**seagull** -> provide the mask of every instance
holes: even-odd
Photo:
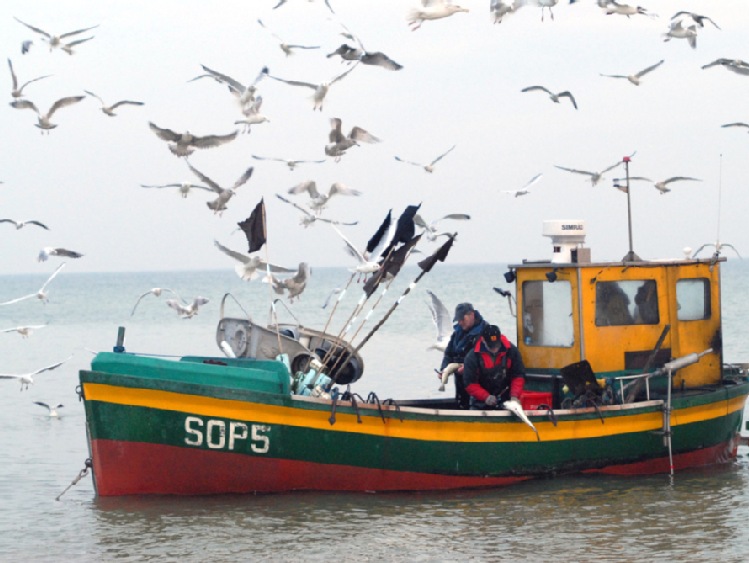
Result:
[[[672,38],[677,38],[686,39],[692,49],[695,49],[697,45],[697,34],[696,25],[691,25],[685,28],[682,24],[682,21],[672,21],[669,28],[669,31],[663,34],[664,38],[664,42],[668,42]]]
[[[702,66],[701,69],[706,69],[718,65],[722,65],[728,70],[741,75],[749,76],[749,63],[739,59],[735,59],[719,58],[712,62]]]
[[[452,214],[448,214],[430,223],[427,223],[420,214],[416,213],[413,218],[415,225],[423,229],[429,241],[435,241],[439,235],[449,235],[452,233],[437,233],[437,224],[444,220],[470,220],[470,215],[457,213]]]
[[[607,15],[617,14],[624,15],[628,18],[633,15],[644,15],[650,17],[658,17],[654,14],[650,14],[645,8],[638,6],[633,6],[626,4],[621,4],[613,0],[607,0],[605,4],[602,5],[599,3]]]
[[[624,193],[628,193],[627,182],[627,178],[613,178],[613,186]],[[653,182],[649,178],[637,176],[630,176],[628,179],[630,181],[640,181]]]
[[[246,107],[254,101],[257,84],[268,74],[268,68],[264,66],[258,74],[252,83],[246,86],[229,76],[218,72],[209,68],[204,65],[200,65],[207,74],[200,75],[190,80],[190,82],[206,77],[209,77],[220,83],[226,84],[231,92],[237,99],[243,112],[245,111]]]
[[[133,316],[138,305],[143,298],[149,295],[153,295],[159,298],[163,291],[168,291],[177,297],[181,302],[181,298],[173,289],[156,287],[140,295],[135,303],[131,312],[131,316]]]
[[[529,193],[529,188],[537,182],[539,181],[543,174],[540,173],[536,175],[529,181],[519,190],[504,190],[504,193],[513,194],[516,198],[520,196],[525,195]]]
[[[428,164],[424,164],[411,161],[400,158],[402,157],[396,156],[394,157],[397,161],[421,167],[428,173],[432,173],[436,164],[456,147],[456,145],[454,145],[434,159]]]
[[[395,71],[402,69],[403,66],[381,52],[368,52],[358,48],[352,47],[345,43],[343,43],[334,51],[326,55],[327,59],[337,55],[344,61],[358,61],[365,65],[375,66],[379,66],[388,70]]]
[[[711,247],[715,248],[714,259],[720,255],[722,248],[727,247],[732,249],[741,260],[741,256],[734,246],[728,243],[723,243],[717,242],[717,244],[709,243],[704,244],[693,253],[691,257],[695,259],[701,251],[707,247]]]
[[[283,39],[271,30],[258,18],[257,20],[258,24],[271,34],[279,43],[279,46],[284,53],[287,57],[293,54],[293,49],[303,49],[307,50],[314,49],[319,49],[321,46],[309,46],[294,44],[290,44],[286,43]]]
[[[542,86],[534,85],[536,86],[530,86],[522,89],[521,92],[538,91],[542,91],[548,94],[551,100],[556,103],[559,103],[559,97],[565,97],[569,98],[571,102],[575,109],[578,109],[575,98],[573,96],[569,91],[563,91],[556,94],[546,88]]]
[[[250,166],[235,182],[232,187],[227,189],[220,186],[214,181],[195,168],[187,161],[188,168],[196,174],[200,180],[209,186],[218,196],[214,201],[207,202],[207,206],[215,212],[213,213],[221,216],[224,210],[227,209],[226,205],[231,198],[235,195],[235,190],[247,182],[252,175],[254,168]]]
[[[469,9],[454,4],[449,0],[421,0],[421,7],[410,10],[407,19],[412,31],[418,30],[425,21],[439,19],[451,16],[456,13],[461,12],[469,12]]]
[[[48,325],[44,324],[42,325],[27,325],[14,327],[1,330],[0,329],[0,333],[4,333],[15,332],[19,333],[24,339],[29,337],[34,331],[34,330],[43,328]]]
[[[244,125],[243,132],[247,134],[251,133],[251,126],[267,122],[271,122],[269,118],[259,112],[263,101],[262,96],[257,96],[254,101],[249,104],[243,112],[245,116],[243,119],[236,120],[234,123],[240,125]]]
[[[353,127],[347,136],[342,133],[342,120],[339,118],[330,118],[331,130],[328,137],[331,144],[325,146],[325,153],[330,156],[335,156],[337,161],[350,148],[359,144],[359,142],[370,143],[377,143],[381,140],[362,128],[357,126]]]
[[[741,127],[745,128],[749,131],[749,123],[739,122],[735,122],[733,123],[729,123],[721,125],[722,128],[737,127]]]
[[[189,192],[193,189],[200,189],[205,191],[214,192],[211,188],[202,185],[186,182],[180,183],[173,183],[162,185],[147,185],[141,184],[140,186],[144,188],[154,188],[158,189],[165,188],[178,188],[178,191],[182,198],[187,198]]]
[[[266,283],[271,283],[275,292],[282,295],[285,289],[288,293],[289,302],[293,303],[294,299],[299,297],[306,287],[307,282],[311,274],[309,264],[305,262],[301,262],[295,275],[291,277],[283,279],[279,279],[272,274],[268,274],[262,281]]]
[[[0,305],[7,305],[22,301],[31,298],[35,297],[44,303],[48,301],[46,289],[49,284],[63,267],[66,265],[62,262],[36,293],[29,294],[0,304]]]
[[[92,39],[93,37],[75,40],[69,43],[63,43],[63,39],[97,28],[97,25],[57,35],[52,35],[39,28],[35,27],[20,20],[14,17],[14,19],[31,30],[41,35],[44,41],[48,43],[51,51],[55,48],[60,48],[70,54],[72,54],[72,48],[73,46]]]
[[[676,20],[682,21],[690,19],[698,26],[702,29],[704,26],[704,21],[706,20],[713,24],[717,29],[721,29],[712,19],[706,16],[686,11],[679,11],[671,17],[672,22]]]
[[[40,250],[37,258],[39,262],[43,262],[47,260],[51,256],[56,256],[72,258],[76,259],[84,256],[79,252],[63,248],[45,247]]]
[[[318,110],[322,111],[324,100],[331,86],[340,81],[356,68],[357,64],[354,64],[351,68],[336,76],[328,82],[317,84],[299,81],[288,80],[268,75],[272,79],[294,86],[300,86],[309,88],[314,91],[313,98],[313,111]]]
[[[63,404],[59,404],[53,407],[45,402],[38,401],[34,401],[33,404],[35,404],[47,408],[48,412],[48,416],[52,418],[59,418],[58,409],[65,407]]]
[[[9,104],[16,109],[31,109],[38,115],[38,123],[34,125],[43,131],[48,132],[52,129],[58,126],[49,122],[53,115],[57,110],[74,104],[83,100],[86,96],[73,96],[71,97],[65,97],[58,100],[54,103],[46,114],[42,115],[32,101],[21,99],[15,100]]]
[[[26,54],[27,54],[33,44],[33,40],[24,40],[21,45],[21,53],[25,55]]]
[[[261,259],[257,256],[250,256],[230,249],[222,245],[218,241],[214,241],[215,246],[221,251],[239,262],[235,267],[235,271],[239,277],[246,281],[251,281],[259,277],[258,269],[279,273],[293,273],[294,270],[266,262]]]
[[[627,75],[614,75],[602,74],[600,75],[606,77],[619,78],[624,78],[634,85],[639,86],[641,78],[646,74],[654,70],[663,64],[665,60],[660,60],[659,62],[644,69],[640,71],[635,74]]]
[[[615,168],[620,165],[622,161],[617,161],[617,162],[599,172],[594,172],[563,167],[561,166],[555,165],[556,168],[573,173],[589,176],[592,186],[596,186],[602,179],[604,174]]]
[[[323,194],[318,191],[314,181],[304,181],[289,189],[288,194],[299,194],[305,192],[309,194],[311,200],[308,206],[319,215],[322,210],[327,204],[330,199],[335,195],[357,196],[362,195],[360,191],[350,188],[341,183],[337,182],[332,184],[327,194]]]
[[[285,163],[288,167],[291,172],[300,164],[312,163],[316,163],[320,164],[326,162],[325,160],[292,160],[279,158],[258,156],[253,154],[251,158],[258,160],[265,160],[276,161]]]
[[[17,77],[15,73],[13,68],[11,59],[9,58],[7,59],[12,79],[12,89],[11,94],[13,98],[21,98],[23,95],[23,91],[26,86],[32,83],[43,79],[52,76],[50,75],[44,75],[30,80],[25,82],[19,88]]]
[[[428,304],[437,332],[435,342],[427,348],[429,350],[434,349],[443,352],[445,351],[453,330],[453,326],[450,314],[448,310],[439,298],[431,291],[427,289],[427,293],[431,300]]]
[[[109,106],[105,105],[104,101],[97,95],[87,90],[83,90],[86,94],[97,99],[101,104],[101,111],[105,114],[109,116],[116,116],[115,109],[123,105],[143,106],[144,102],[124,100],[117,102],[114,104]]]
[[[35,225],[40,227],[46,230],[49,230],[48,226],[47,226],[39,221],[35,220],[16,221],[16,220],[6,218],[4,219],[0,219],[0,223],[10,223],[14,224],[17,230],[22,228],[27,225]]]
[[[549,13],[552,20],[554,19],[552,8],[557,5],[559,0],[519,0],[519,7],[530,5],[536,6],[541,8],[541,21],[544,22],[544,9],[547,9]],[[573,1],[569,3],[572,3],[576,0],[571,0]],[[491,9],[491,3],[490,5],[490,11]]]
[[[199,307],[208,303],[209,299],[199,296],[194,298],[191,303],[186,303],[176,299],[168,299],[166,302],[167,306],[175,310],[182,319],[189,319],[198,314]]]
[[[671,177],[665,180],[659,181],[654,183],[654,187],[662,194],[672,191],[667,186],[667,184],[677,181],[703,181],[697,178],[687,177]]]
[[[344,222],[323,218],[308,211],[298,204],[287,199],[279,194],[275,196],[282,201],[291,205],[303,213],[303,215],[299,223],[306,228],[314,224],[318,221],[320,221],[338,225],[353,226],[358,224],[358,221],[350,222]]]
[[[42,368],[41,368],[29,373],[23,374],[0,374],[0,379],[16,379],[20,381],[21,385],[21,391],[28,388],[29,386],[34,384],[33,376],[44,372],[54,370],[72,358],[72,355],[62,361]]]
[[[201,137],[193,135],[189,132],[181,133],[177,133],[169,129],[161,128],[149,121],[150,128],[160,138],[168,142],[169,150],[178,157],[185,157],[193,153],[196,148],[212,148],[229,142],[235,139],[238,133],[238,130],[226,135],[209,135]]]
[[[503,17],[516,11],[524,5],[522,2],[514,0],[490,0],[490,10],[494,15],[494,23],[497,24],[502,22]]]
[[[358,263],[356,267],[348,270],[353,273],[359,273],[360,276],[376,272],[380,269],[381,265],[378,261],[369,261],[364,257],[363,253],[356,248],[335,225],[331,225],[331,226],[345,242],[347,252],[356,259]]]

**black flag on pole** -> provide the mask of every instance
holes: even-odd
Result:
[[[363,288],[369,298],[381,282],[387,277],[395,277],[403,266],[410,252],[420,239],[422,235],[417,235],[405,244],[389,254],[382,264],[380,269],[366,281]]]
[[[267,240],[266,222],[264,201],[262,198],[247,219],[237,224],[245,234],[248,242],[249,248],[248,252],[251,253],[260,250]]]
[[[421,204],[417,205],[409,205],[404,211],[399,218],[392,238],[388,243],[381,256],[386,257],[396,245],[400,243],[407,244],[414,236],[416,228],[414,217],[419,209]]]
[[[424,273],[428,272],[433,268],[437,261],[444,262],[454,242],[455,234],[449,236],[448,240],[430,256],[417,263]]]
[[[389,230],[392,219],[392,209],[391,209],[374,235],[370,239],[367,244],[366,251],[370,256],[374,250],[380,245],[385,234]]]

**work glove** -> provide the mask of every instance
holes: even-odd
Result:
[[[494,407],[497,405],[497,397],[493,395],[489,395],[484,401],[485,406]]]

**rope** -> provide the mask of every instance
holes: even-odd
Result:
[[[55,498],[56,501],[60,501],[61,497],[71,488],[87,475],[92,468],[92,462],[91,458],[87,458],[84,463],[84,467],[68,486]]]

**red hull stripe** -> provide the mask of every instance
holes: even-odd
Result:
[[[329,491],[427,491],[505,486],[529,479],[530,477],[511,476],[503,477],[465,477],[387,470],[279,459],[251,457],[239,454],[191,449],[138,442],[127,442],[107,440],[93,440],[91,445],[97,494],[104,496],[151,494],[201,495],[235,493],[282,492],[302,490]]]

